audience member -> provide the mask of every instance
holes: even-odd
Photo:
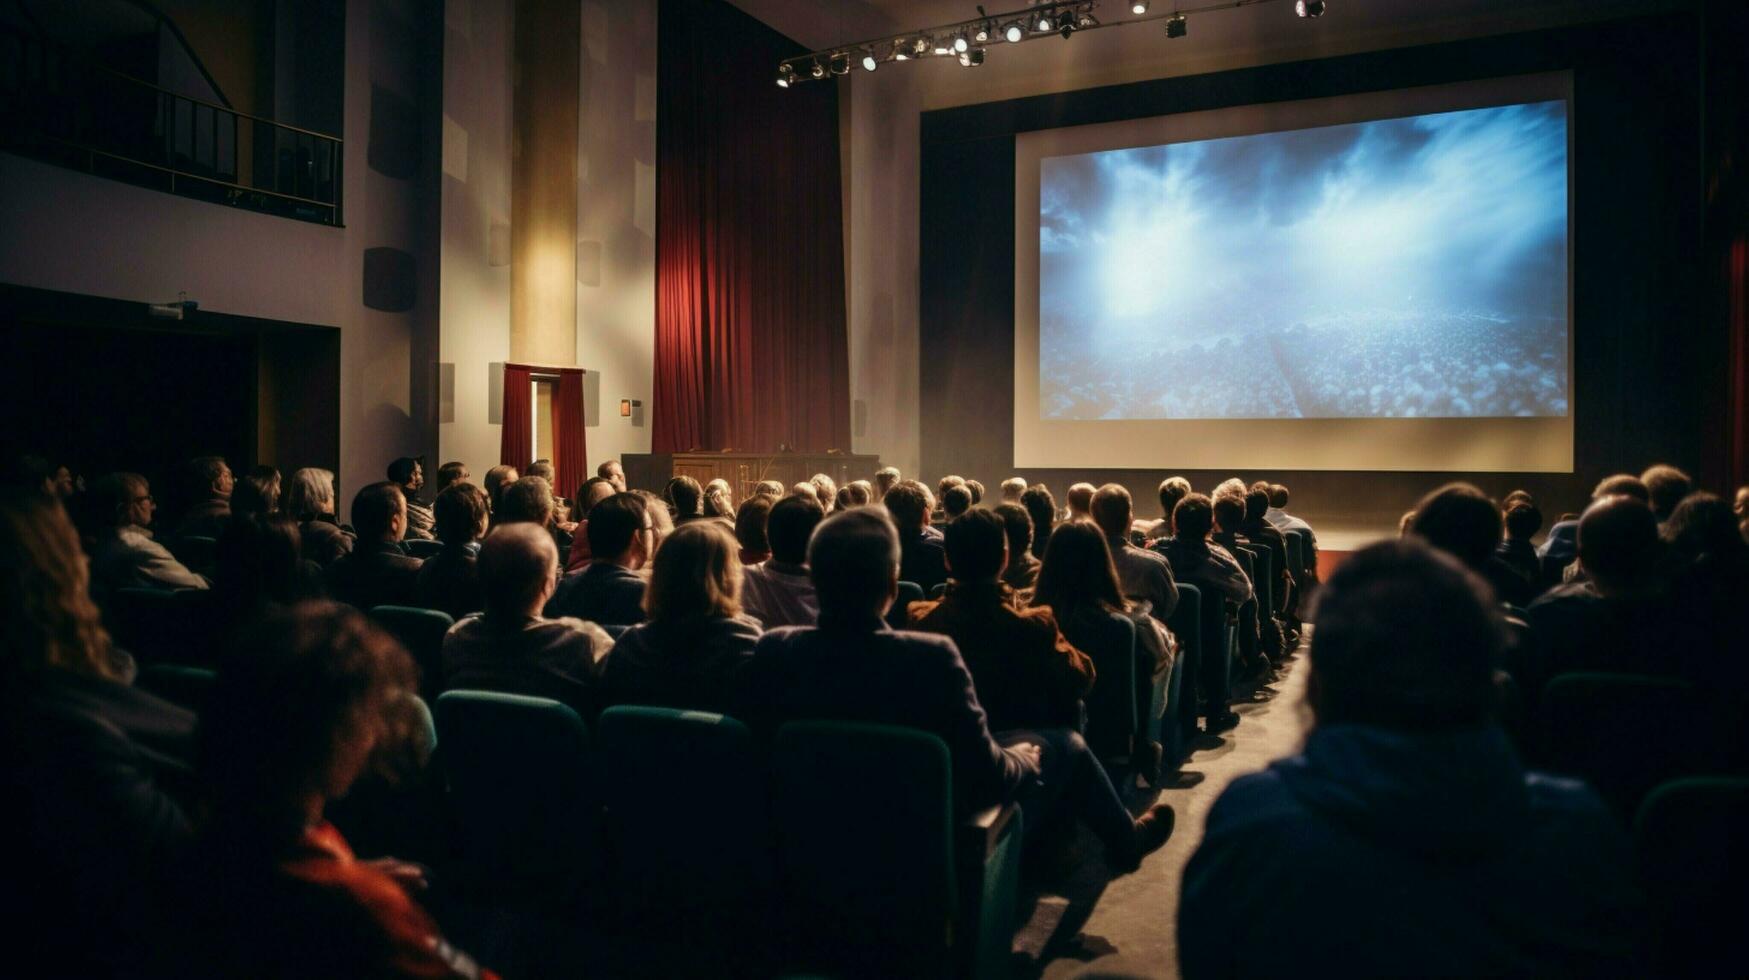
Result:
[[[1593,502],[1579,521],[1579,560],[1588,580],[1558,587],[1529,605],[1525,616],[1530,625],[1530,647],[1511,670],[1527,703],[1533,706],[1543,686],[1557,674],[1579,670],[1622,671],[1643,674],[1674,674],[1684,670],[1683,652],[1669,645],[1667,606],[1660,595],[1661,544],[1655,517],[1643,502],[1630,496],[1607,496]]]
[[[703,489],[698,481],[688,476],[676,476],[670,480],[666,486],[664,495],[671,509],[675,526],[680,526],[692,521],[704,519],[702,507]],[[813,492],[810,485],[809,492]]]
[[[784,486],[778,481],[772,480],[762,480],[755,486],[755,495],[764,497],[774,500],[782,498],[785,494]]]
[[[820,609],[806,562],[808,542],[825,513],[811,498],[793,495],[770,506],[766,529],[770,550],[769,560],[745,569],[741,599],[747,613],[760,621],[766,629],[792,625],[814,625]]]
[[[158,941],[150,913],[163,902],[166,874],[192,836],[187,807],[191,800],[194,715],[132,687],[133,661],[113,644],[88,593],[87,567],[76,533],[59,502],[36,482],[0,489],[0,790],[6,795],[4,831],[17,845],[0,892],[16,942],[7,954],[12,971],[35,976],[118,976],[138,967],[143,949]]]
[[[572,707],[585,718],[593,717],[592,693],[599,664],[614,644],[612,638],[595,623],[566,616],[546,617],[541,614],[554,594],[557,577],[557,551],[549,535],[533,524],[517,523],[494,528],[482,544],[477,564],[485,600],[483,611],[463,618],[450,629],[443,640],[442,659],[446,686],[552,698]]]
[[[1253,598],[1239,606],[1237,620],[1238,650],[1241,667],[1255,674],[1266,675],[1275,661],[1285,656],[1280,632],[1274,626],[1274,618],[1261,615],[1254,589]],[[1250,581],[1255,585],[1256,561],[1251,543],[1238,532],[1244,522],[1245,504],[1243,497],[1236,492],[1235,480],[1217,486],[1211,505],[1215,527],[1209,539],[1238,561]]]
[[[706,485],[703,503],[703,510],[706,516],[717,519],[727,525],[732,524],[735,513],[732,490],[728,481],[722,478],[715,478]]]
[[[1009,553],[1003,518],[986,509],[967,511],[949,524],[945,531],[946,556],[952,583],[943,599],[911,603],[906,616],[913,629],[950,636],[961,653],[993,731],[1028,728],[1073,728],[1079,724],[1080,701],[1092,688],[1095,674],[1091,660],[1065,640],[1049,608],[1015,608],[1011,591],[999,581]]]
[[[1482,584],[1451,559],[1412,539],[1369,546],[1350,557],[1322,588],[1312,638],[1308,701],[1315,723],[1302,752],[1231,783],[1209,812],[1205,837],[1186,869],[1178,919],[1179,962],[1184,977],[1324,975],[1374,976],[1429,971],[1458,976],[1585,975],[1633,972],[1642,920],[1625,836],[1598,799],[1579,783],[1526,773],[1491,714],[1496,699],[1492,673],[1503,642],[1500,616]]]
[[[1080,818],[1105,845],[1107,864],[1118,873],[1132,871],[1170,836],[1174,822],[1171,807],[1158,803],[1133,820],[1083,739],[1073,730],[1011,733],[1007,747],[992,737],[967,668],[951,638],[888,630],[883,618],[898,592],[900,545],[892,523],[880,508],[859,508],[823,521],[809,545],[809,564],[821,605],[819,626],[782,628],[765,634],[739,678],[739,716],[764,737],[771,738],[783,722],[804,719],[836,719],[913,727],[942,737],[951,756],[956,809],[963,814],[1015,799],[1028,811],[1024,825],[1037,835],[1056,825],[1064,811]]]
[[[418,602],[418,577],[422,561],[406,554],[401,545],[406,525],[405,503],[400,487],[385,481],[365,486],[353,498],[351,511],[352,521],[359,539],[351,551],[335,560],[327,568],[328,591],[332,597],[367,612],[378,605],[412,605]]]
[[[1737,488],[1732,509],[1738,519],[1740,531],[1745,537],[1749,539],[1749,485]]]
[[[1270,506],[1264,516],[1279,529],[1285,533],[1291,530],[1304,531],[1304,539],[1311,551],[1307,558],[1307,571],[1315,582],[1317,567],[1316,535],[1310,525],[1302,519],[1286,513],[1286,509],[1290,501],[1289,489],[1283,484],[1271,484],[1268,488]]]
[[[1019,477],[1011,477],[1001,482],[999,487],[1002,497],[1002,503],[1019,505],[1021,501],[1021,496],[1025,491],[1027,487],[1025,480]]]
[[[25,455],[13,458],[7,472],[5,482],[8,486],[31,490],[60,501],[64,504],[74,495],[77,484],[69,466],[54,464],[44,457],[33,455]]]
[[[974,479],[967,479],[964,484],[970,494],[972,506],[978,506],[982,501],[985,493],[983,485],[978,481]]]
[[[1578,517],[1562,519],[1552,526],[1538,552],[1539,559],[1544,563],[1545,579],[1559,580],[1560,574],[1549,574],[1573,562],[1577,555],[1576,545]],[[1632,497],[1649,506],[1651,502],[1649,492],[1640,478],[1630,474],[1616,474],[1601,480],[1593,491],[1590,500],[1595,501],[1606,497],[1622,495]]]
[[[407,529],[405,535],[407,539],[432,540],[435,519],[432,509],[419,502],[418,495],[425,483],[422,457],[402,457],[392,461],[387,470],[387,479],[401,489],[407,512]]]
[[[607,480],[614,488],[616,492],[623,493],[627,492],[628,488],[623,468],[618,460],[610,459],[598,465],[597,476]]]
[[[498,465],[488,469],[483,480],[483,489],[486,494],[494,516],[492,521],[497,522],[497,512],[503,491],[519,479],[519,474],[515,467],[507,465]]]
[[[433,486],[434,494],[440,494],[451,485],[462,482],[466,482],[471,479],[471,475],[465,463],[458,461],[450,461],[441,464],[437,472],[437,477]]]
[[[591,555],[588,542],[587,529],[588,515],[595,505],[616,493],[612,482],[600,476],[588,478],[577,491],[575,518],[577,522],[571,532],[571,544],[564,567],[567,572],[582,568],[589,560]]]
[[[1069,486],[1066,497],[1066,520],[1092,520],[1091,505],[1096,489],[1091,483],[1079,482]]]
[[[675,526],[670,509],[665,501],[654,493],[646,490],[628,491],[639,496],[645,504],[650,523],[653,528],[652,539],[648,550],[651,557],[660,549],[661,544],[673,531]]]
[[[167,589],[207,589],[209,582],[180,563],[165,546],[155,540],[151,531],[156,505],[146,479],[138,474],[122,472],[109,474],[99,479],[92,488],[92,508],[96,519],[104,522],[98,529],[91,556],[91,576],[94,593],[101,597],[127,587]]]
[[[1290,590],[1298,584],[1297,571],[1289,561],[1285,536],[1265,516],[1269,506],[1267,490],[1253,487],[1244,494],[1245,516],[1239,531],[1254,545],[1267,549],[1270,555],[1273,573],[1272,587],[1275,597],[1275,609],[1263,611],[1271,618],[1291,608]]]
[[[762,631],[757,623],[743,615],[740,600],[742,568],[733,536],[716,522],[699,522],[679,528],[652,565],[651,579],[643,601],[648,620],[624,632],[603,664],[599,695],[599,705],[633,704],[727,713],[734,707],[731,698],[733,676],[751,655]]]
[[[941,499],[942,509],[947,520],[951,521],[966,513],[974,506],[973,495],[967,484],[957,484],[947,488]]]
[[[235,480],[229,504],[230,515],[262,519],[280,514],[281,505],[281,475],[276,468],[269,466],[257,466],[241,479]]]
[[[514,482],[502,488],[498,504],[494,510],[494,524],[529,523],[545,528],[551,527],[555,510],[555,504],[550,485],[544,478],[537,476],[524,476]]]
[[[326,567],[352,550],[356,542],[356,533],[336,524],[334,477],[332,472],[318,468],[301,468],[292,473],[285,490],[282,509],[287,516],[298,522],[304,557]]]
[[[438,494],[434,504],[434,531],[443,548],[440,552],[424,561],[418,576],[416,590],[420,605],[445,612],[457,619],[484,608],[484,594],[477,568],[478,545],[490,526],[487,498],[481,489],[468,482],[455,482]]]
[[[827,513],[831,513],[836,504],[837,488],[836,482],[828,475],[824,473],[816,473],[809,480],[822,507]]]
[[[1543,520],[1541,511],[1534,503],[1521,500],[1507,505],[1503,517],[1505,536],[1496,549],[1497,557],[1533,585],[1542,581],[1541,567],[1532,539],[1540,529]]]
[[[1132,520],[1132,503],[1127,489],[1117,483],[1109,483],[1098,489],[1089,502],[1089,516],[1105,535],[1123,592],[1128,598],[1148,604],[1146,611],[1163,625],[1176,607],[1178,597],[1170,566],[1162,555],[1133,546],[1128,536]]]
[[[188,970],[199,975],[251,977],[345,976],[472,977],[484,975],[468,957],[445,942],[431,916],[410,896],[426,887],[421,867],[389,859],[362,862],[323,812],[363,775],[387,759],[417,756],[413,663],[396,642],[355,611],[327,603],[311,603],[269,616],[245,643],[250,654],[227,662],[202,718],[199,739],[201,768],[210,796],[210,817],[200,836],[201,874],[176,925],[187,939]]]
[[[768,520],[774,505],[772,499],[757,494],[742,502],[736,514],[734,522],[734,535],[738,544],[738,559],[743,566],[754,566],[769,560],[771,556],[771,547],[768,534]]]
[[[282,516],[256,516],[235,512],[216,544],[212,608],[224,634],[274,606],[287,606],[322,595],[322,574],[319,567],[303,558],[297,524]]]
[[[1017,593],[1028,593],[1033,588],[1039,572],[1040,562],[1032,553],[1033,523],[1026,510],[1018,504],[1005,502],[997,506],[993,512],[1003,521],[1008,547],[1007,562],[1001,576],[1001,581]]]
[[[937,500],[944,500],[949,487],[964,485],[965,479],[959,475],[950,474],[941,478],[936,485],[933,496]]]
[[[1032,552],[1035,558],[1042,558],[1056,522],[1057,512],[1056,503],[1048,488],[1042,484],[1034,484],[1024,491],[1021,498],[1021,504],[1027,511],[1033,525]]]
[[[1162,481],[1157,489],[1162,511],[1162,517],[1144,529],[1145,540],[1150,541],[1172,537],[1173,532],[1173,515],[1178,502],[1190,494],[1193,490],[1187,479],[1181,476],[1173,476]]]
[[[901,472],[895,467],[888,466],[877,471],[874,482],[874,498],[872,502],[877,502],[885,496],[888,491],[901,480]]]
[[[1666,562],[1675,635],[1664,639],[1669,648],[1687,653],[1691,674],[1710,700],[1723,702],[1726,717],[1741,719],[1749,715],[1744,701],[1749,701],[1749,662],[1727,651],[1749,628],[1749,543],[1743,538],[1733,510],[1722,499],[1704,491],[1691,494],[1676,507],[1663,529],[1668,554]],[[1738,739],[1736,752],[1739,765],[1749,765],[1749,743]]]
[[[1502,537],[1502,516],[1492,501],[1474,486],[1466,483],[1452,483],[1431,492],[1419,501],[1411,531],[1433,545],[1454,556],[1490,585],[1499,601],[1521,608],[1529,604],[1537,593],[1533,585],[1496,556],[1495,552]]]
[[[1650,467],[1641,474],[1640,479],[1647,491],[1650,505],[1661,526],[1668,520],[1678,504],[1694,490],[1692,479],[1680,469],[1666,464],[1658,464]]]
[[[660,502],[649,504],[636,493],[621,493],[608,498],[592,508],[587,531],[590,539],[591,560],[581,570],[567,574],[545,609],[548,616],[573,618],[620,627],[644,621],[643,602],[646,586],[645,578],[638,573],[657,551],[653,543],[654,517],[666,510]]]
[[[1214,504],[1208,496],[1190,492],[1177,503],[1171,522],[1176,533],[1155,543],[1151,549],[1167,558],[1175,581],[1193,584],[1202,590],[1215,592],[1236,605],[1241,605],[1254,597],[1252,583],[1240,564],[1226,548],[1209,540],[1214,528]]]
[[[948,577],[945,560],[945,550],[940,539],[924,534],[930,523],[930,509],[924,489],[913,481],[903,481],[891,489],[883,499],[883,505],[896,528],[901,551],[900,580],[914,583],[922,588],[926,597],[935,586],[945,583]]]
[[[224,459],[218,456],[202,456],[191,460],[187,465],[191,504],[183,513],[173,537],[179,539],[191,537],[204,537],[216,539],[230,515],[230,499],[235,483],[233,473]]]

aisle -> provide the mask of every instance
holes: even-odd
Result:
[[[1182,871],[1200,841],[1208,809],[1232,778],[1262,769],[1268,762],[1299,750],[1310,717],[1302,705],[1309,659],[1304,650],[1291,661],[1268,702],[1235,705],[1243,720],[1237,728],[1223,736],[1221,745],[1195,752],[1183,769],[1204,774],[1204,781],[1190,788],[1165,790],[1159,799],[1174,804],[1179,826],[1166,847],[1149,858],[1140,871],[1111,883],[1082,932],[1090,962],[1058,957],[1047,965],[1042,976],[1047,980],[1075,977],[1089,968],[1139,977],[1170,978],[1178,977],[1175,924]]]

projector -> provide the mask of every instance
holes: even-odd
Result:
[[[182,299],[174,302],[159,304],[148,304],[148,314],[155,318],[182,320],[188,314],[198,309],[198,303],[192,300]]]

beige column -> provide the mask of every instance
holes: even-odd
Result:
[[[576,322],[577,162],[579,92],[580,5],[577,0],[516,0],[513,51],[513,124],[511,154],[511,283],[510,358],[516,362],[566,366],[576,364]]]

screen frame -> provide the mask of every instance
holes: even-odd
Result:
[[[1312,99],[1261,103],[1071,127],[1022,132],[1015,135],[1014,419],[1013,460],[1016,467],[1135,469],[1271,469],[1275,470],[1571,473],[1574,469],[1574,419],[1577,412],[1573,280],[1575,192],[1573,72],[1567,70]],[[1306,129],[1444,112],[1556,100],[1567,102],[1567,259],[1566,264],[1567,414],[1561,417],[1047,420],[1039,414],[1039,193],[1041,160],[1050,157]]]

